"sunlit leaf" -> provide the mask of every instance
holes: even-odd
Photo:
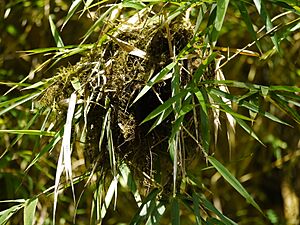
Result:
[[[67,23],[74,14],[77,9],[81,3],[83,1],[81,0],[74,0],[71,5],[68,12],[65,20],[62,26],[61,31]]]
[[[31,135],[48,136],[55,136],[56,132],[50,131],[33,130],[0,130],[0,133],[9,133],[14,134],[27,135]]]
[[[162,80],[176,64],[175,62],[172,62],[164,68],[157,74],[152,78],[149,81],[140,92],[133,102],[132,104],[133,104],[137,101],[149,91],[154,84]]]
[[[258,11],[260,15],[263,20],[266,27],[267,32],[268,32],[272,31],[273,27],[272,21],[271,20],[266,9],[265,4],[264,6],[264,1],[260,0],[253,0]],[[271,39],[277,51],[280,52],[279,42],[276,32],[275,34],[271,34]]]
[[[223,26],[223,22],[226,14],[229,1],[230,0],[217,0],[217,7],[216,16],[213,26],[214,24],[213,29],[211,33],[211,42],[215,45],[222,27]]]
[[[5,210],[0,212],[0,224],[3,225],[1,224],[6,224],[9,219],[19,210],[24,206],[21,203],[20,205],[16,205],[9,208]]]
[[[52,19],[52,18],[51,14],[48,18],[49,20],[51,31],[53,37],[55,41],[57,47],[64,47],[64,44],[61,37],[60,36],[55,24],[54,23]]]
[[[136,225],[141,224],[143,220],[147,217],[147,215],[149,216],[154,208],[156,203],[156,196],[158,195],[159,191],[158,189],[154,189],[149,193],[143,201],[137,212],[133,218],[130,223],[130,225]]]
[[[177,102],[177,101],[185,96],[188,92],[188,90],[182,90],[180,93],[171,98],[170,98],[161,105],[159,106],[148,115],[142,122],[143,123],[144,123],[156,117],[162,113],[170,107],[171,107],[173,103]]]
[[[36,207],[38,202],[38,198],[33,198],[35,199],[30,199],[26,201],[24,208],[24,225],[32,225],[34,224],[35,216]]]

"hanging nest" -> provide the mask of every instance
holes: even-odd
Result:
[[[185,24],[178,18],[166,27],[159,23],[148,27],[142,20],[138,26],[132,26],[126,29],[120,29],[108,36],[106,42],[99,47],[94,48],[75,65],[71,65],[60,69],[58,74],[61,79],[57,79],[53,85],[49,87],[40,102],[45,105],[55,104],[59,111],[65,112],[66,108],[59,104],[75,90],[83,103],[83,116],[86,132],[84,153],[86,162],[91,168],[95,166],[104,172],[112,169],[112,153],[118,162],[124,161],[140,180],[141,186],[145,188],[156,186],[165,187],[166,192],[171,189],[173,166],[168,151],[168,137],[171,131],[172,114],[160,125],[149,133],[151,122],[141,124],[144,118],[171,96],[171,79],[167,79],[154,85],[152,89],[134,104],[132,105],[134,99],[150,78],[158,73],[165,67],[173,61],[171,53],[178,54],[189,42],[193,36],[193,29]],[[197,66],[202,62],[199,58],[181,60],[181,86],[186,85]],[[158,179],[161,184],[156,184]]]

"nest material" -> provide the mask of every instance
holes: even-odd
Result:
[[[80,60],[76,65],[63,68],[59,71],[61,79],[47,89],[46,95],[47,105],[60,101],[74,91],[74,81],[79,82],[80,88],[76,90],[81,93],[85,103],[84,109],[87,113],[86,118],[86,127],[85,160],[93,166],[96,162],[105,171],[110,168],[109,161],[109,154],[106,148],[107,138],[107,133],[102,133],[104,121],[109,117],[109,123],[115,151],[118,160],[125,160],[135,172],[140,174],[144,173],[159,177],[159,171],[165,171],[165,178],[161,178],[162,185],[171,182],[172,164],[167,152],[169,135],[171,130],[171,118],[168,119],[156,129],[148,134],[151,124],[147,123],[140,125],[141,121],[152,111],[161,104],[159,98],[164,101],[171,97],[170,80],[156,84],[150,91],[131,107],[132,101],[151,76],[159,72],[172,61],[168,41],[171,41],[175,53],[179,53],[188,43],[192,36],[192,29],[177,21],[169,25],[171,36],[168,40],[166,29],[160,26],[135,29],[128,31],[121,32],[115,37],[111,37],[107,43],[94,49]],[[146,53],[144,57],[133,55],[122,46],[122,41]],[[190,79],[190,73],[182,69],[181,74],[182,86]],[[188,68],[192,63],[187,60],[182,62],[184,67]],[[150,185],[145,183],[145,179],[141,179],[144,186]],[[103,137],[102,145],[99,147],[99,141]],[[48,97],[51,91],[52,96]],[[163,165],[163,169],[158,168]]]

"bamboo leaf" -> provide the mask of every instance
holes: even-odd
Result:
[[[84,36],[84,37],[80,45],[82,45],[87,39],[94,31],[98,26],[101,26],[104,20],[114,9],[118,7],[118,5],[114,5],[109,8],[110,9],[105,10],[105,11],[98,19],[90,28],[86,33]]]
[[[176,64],[175,62],[172,62],[164,68],[157,74],[152,78],[150,80],[144,87],[140,92],[133,102],[132,104],[133,104],[137,101],[151,89],[154,84],[162,80],[168,73]]]
[[[207,106],[206,106],[209,102],[207,94],[204,88],[202,88],[196,92],[195,95],[197,98],[200,104],[200,118],[201,134],[201,138],[204,149],[206,153],[208,153],[210,145],[210,127]]]
[[[151,127],[148,132],[149,133],[163,122],[173,111],[174,110],[170,107],[169,106],[166,110],[162,110],[164,111],[158,116],[156,120]]]
[[[44,154],[51,151],[62,138],[63,130],[62,130],[58,132],[57,132],[53,138],[51,139],[50,143],[43,148],[34,158],[30,164],[29,164],[25,170],[26,171],[28,171]]]
[[[164,112],[170,107],[172,106],[172,104],[176,102],[185,96],[188,92],[188,90],[183,90],[178,94],[170,98],[161,105],[159,106],[148,115],[142,122],[143,123],[144,123],[156,117]]]
[[[6,107],[6,108],[1,111],[0,112],[0,116],[22,104],[35,98],[40,95],[41,92],[37,92],[39,93],[34,93],[23,96],[22,96],[18,98],[17,99],[21,101],[18,101],[11,105]],[[14,100],[9,100],[5,102],[1,103],[0,102],[1,107],[5,106],[10,103],[15,101],[16,99],[12,99]]]
[[[33,225],[34,223],[36,207],[38,202],[38,198],[33,198],[35,199],[30,199],[26,201],[24,208],[24,225]]]
[[[60,36],[55,24],[54,23],[52,19],[52,17],[50,14],[48,18],[49,19],[50,27],[52,35],[55,41],[57,47],[64,47],[64,44],[61,37]]]
[[[210,93],[210,95],[216,103],[224,109],[226,113],[227,113],[231,114],[236,121],[246,132],[260,143],[263,145],[264,145],[263,143],[258,137],[252,129],[239,117],[237,117],[233,110],[228,105],[224,103],[222,99],[216,95],[212,93]]]
[[[205,195],[201,194],[201,195],[195,193],[195,197],[198,198],[198,199],[204,207],[217,215],[225,225],[237,225],[237,223],[236,223],[221,213],[211,202],[206,199]]]
[[[163,203],[159,202],[158,202],[156,206],[155,206],[146,223],[146,225],[154,225],[159,224],[160,220],[164,213],[166,209],[165,205]]]
[[[21,203],[20,205],[16,205],[11,207],[10,208],[0,212],[0,225],[5,224],[8,222],[8,221],[13,215],[14,214],[24,206]]]
[[[214,45],[216,44],[219,34],[223,25],[224,20],[226,13],[229,1],[230,0],[217,0],[217,7],[216,16],[213,26],[214,24],[213,29],[211,33],[211,41],[213,44]]]
[[[236,1],[236,3],[238,7],[242,17],[253,40],[255,40],[256,45],[261,53],[262,51],[262,49],[260,44],[258,40],[257,41],[257,36],[255,31],[253,27],[253,24],[248,13],[244,3],[243,1]]]
[[[33,130],[0,130],[0,133],[8,133],[15,134],[26,135],[30,135],[47,136],[55,136],[56,132],[50,131]]]
[[[68,12],[65,20],[62,26],[61,31],[67,23],[74,14],[77,9],[81,3],[83,1],[81,0],[74,0],[71,5]]]
[[[206,157],[209,161],[215,168],[226,181],[243,196],[247,201],[249,203],[252,205],[259,211],[263,214],[262,210],[254,200],[252,197],[240,183],[218,160],[211,156]]]
[[[198,225],[202,225],[201,217],[200,212],[200,206],[199,202],[198,197],[194,191],[192,195],[194,208],[194,213],[196,220],[196,224]]]
[[[130,225],[137,225],[141,223],[147,215],[150,215],[151,211],[151,203],[153,206],[153,202],[155,205],[156,199],[157,194],[158,196],[159,190],[157,189],[155,189],[151,191],[143,201],[143,202],[139,208],[137,212],[130,223]]]
[[[177,198],[175,197],[176,198],[172,198],[171,203],[171,219],[172,225],[180,225],[180,218],[179,203]]]
[[[296,122],[300,124],[300,116],[298,112],[294,108],[290,107],[286,101],[276,94],[272,92],[271,94],[270,92],[270,97],[272,97],[268,100],[272,100],[271,101],[274,105],[279,107],[280,109],[284,111],[293,118]]]
[[[264,4],[264,0],[253,0],[257,9],[258,12],[263,20],[266,27],[267,32],[271,32],[273,28],[273,26],[270,18]],[[280,52],[279,41],[276,33],[270,37],[277,51]]]

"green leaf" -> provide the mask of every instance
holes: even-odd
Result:
[[[265,112],[259,105],[254,103],[254,101],[247,101],[243,99],[249,98],[257,93],[257,91],[252,92],[252,91],[238,98],[228,93],[222,91],[218,89],[213,88],[208,90],[212,91],[211,92],[228,99],[231,101],[235,102],[240,106],[244,107],[250,110],[255,113],[257,113],[275,122],[276,122],[289,126],[291,125],[281,120],[275,116],[268,112]]]
[[[144,123],[156,117],[164,112],[170,107],[172,106],[172,104],[176,102],[185,96],[188,92],[188,90],[182,90],[181,92],[174,96],[170,98],[161,105],[159,106],[148,115],[142,122],[143,123]]]
[[[173,111],[172,107],[168,107],[167,109],[163,110],[163,112],[158,116],[156,120],[151,127],[148,132],[149,133],[164,121]]]
[[[134,0],[124,0],[123,2],[122,0],[122,5],[126,8],[133,8],[137,10],[141,10],[145,8],[146,6],[145,4],[140,1]]]
[[[201,134],[201,138],[204,149],[207,155],[210,145],[210,127],[207,106],[206,106],[209,102],[206,90],[203,88],[199,88],[201,89],[196,92],[195,91],[195,96],[196,96],[200,104],[200,118]]]
[[[130,223],[130,225],[137,225],[141,223],[144,219],[146,217],[150,215],[156,203],[156,197],[160,191],[157,189],[155,189],[151,191],[143,201],[143,202],[139,208],[135,215]],[[152,206],[152,210],[151,208]]]
[[[79,6],[81,4],[82,0],[74,0],[71,5],[68,12],[65,20],[63,24],[61,29],[65,28],[64,27],[73,15],[74,14],[76,10]]]
[[[20,205],[16,205],[11,207],[10,208],[0,212],[0,225],[5,224],[8,222],[8,221],[13,215],[14,214],[23,207],[23,204],[18,204]]]
[[[257,9],[258,12],[263,20],[266,27],[267,32],[271,32],[273,28],[273,26],[270,18],[264,4],[264,0],[253,0]],[[280,52],[279,42],[276,32],[272,37],[271,35],[271,39],[277,51]]]
[[[243,1],[236,1],[236,3],[238,7],[242,17],[253,40],[255,40],[256,45],[261,53],[262,51],[262,49],[260,44],[258,40],[257,41],[257,36],[255,31],[253,27],[253,24],[251,20],[247,10]]]
[[[225,103],[224,103],[222,99],[216,95],[212,93],[210,93],[210,95],[216,103],[224,109],[226,113],[227,113],[231,114],[239,125],[251,136],[264,146],[263,142],[261,141],[255,133],[246,123],[246,122],[239,118],[241,116],[237,117],[235,112]]]
[[[1,111],[0,112],[0,116],[22,104],[35,98],[40,95],[41,92],[37,92],[39,93],[34,93],[19,97],[19,98],[14,99],[6,101],[7,102],[0,103],[1,107],[5,106],[9,103],[14,102],[16,100],[21,100],[11,105],[6,107],[6,108]]]
[[[172,198],[171,203],[171,219],[172,225],[180,225],[180,212],[178,199],[175,197],[176,198]]]
[[[300,87],[292,86],[270,86],[269,89],[271,91],[283,91],[295,93],[293,92],[300,92]]]
[[[148,218],[147,223],[146,221],[146,225],[154,225],[159,224],[160,220],[164,213],[166,209],[165,205],[163,203],[159,202],[158,202],[154,208],[152,212]]]
[[[210,54],[202,63],[197,69],[194,74],[192,80],[193,83],[192,84],[198,84],[204,72],[207,67],[215,58],[217,54],[215,51],[214,53]],[[192,85],[190,84],[189,84],[190,87]]]
[[[229,1],[230,0],[217,0],[217,6],[216,17],[214,23],[213,29],[211,33],[211,41],[213,44],[214,45],[216,44],[219,34],[223,25],[224,20],[226,13]]]
[[[50,136],[55,136],[56,132],[50,131],[33,130],[0,130],[0,133],[9,133],[14,134],[29,135]]]
[[[202,224],[200,212],[200,206],[198,197],[194,191],[192,195],[193,200],[194,210],[194,214],[196,219],[196,223],[197,225],[201,225]]]
[[[24,225],[32,225],[34,224],[34,220],[35,216],[36,206],[38,202],[38,198],[33,198],[35,199],[30,199],[26,201],[24,208]]]
[[[293,108],[289,106],[288,102],[278,95],[272,92],[270,95],[271,98],[269,99],[274,105],[279,107],[280,109],[284,111],[293,118],[296,122],[300,124],[300,116],[298,112]]]
[[[93,23],[93,24],[90,28],[86,33],[84,36],[84,37],[80,45],[82,45],[87,39],[94,31],[97,27],[101,26],[103,22],[106,18],[114,9],[118,7],[118,4],[111,6],[109,9],[105,10],[105,12],[99,17],[97,21]]]
[[[204,207],[212,212],[218,216],[225,225],[236,225],[238,224],[228,218],[219,211],[211,202],[206,199],[205,195],[201,194],[201,195],[195,193],[195,195],[199,200]]]
[[[52,35],[55,41],[57,47],[64,47],[64,44],[60,36],[55,24],[54,23],[52,19],[52,15],[49,15],[48,20],[49,18],[50,27]]]
[[[44,154],[51,151],[62,138],[63,133],[63,129],[60,130],[60,131],[56,133],[54,137],[51,139],[50,143],[43,148],[35,157],[27,167],[25,170],[26,171],[34,165]]]
[[[252,197],[240,183],[218,160],[211,156],[206,157],[209,161],[215,168],[226,181],[243,196],[246,200],[246,201],[252,205],[259,211],[263,214],[262,210],[254,200]]]
[[[172,62],[164,68],[157,74],[152,78],[150,80],[144,87],[140,92],[133,102],[132,104],[133,104],[137,101],[143,96],[151,89],[154,84],[162,80],[168,73],[176,64],[175,62]]]

